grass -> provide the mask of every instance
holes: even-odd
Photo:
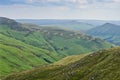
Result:
[[[1,64],[0,69],[0,73],[1,75],[5,75],[11,72],[15,72],[23,70],[32,68],[36,66],[36,67],[40,65],[46,64],[50,63],[44,60],[45,59],[46,59],[50,61],[50,62],[54,62],[58,60],[59,58],[59,56],[54,53],[49,53],[49,51],[44,49],[42,49],[29,45],[26,44],[22,42],[12,38],[5,36],[1,34],[0,35],[0,40],[1,38],[0,47],[0,66]]]
[[[77,55],[68,56],[52,64],[55,65],[67,65],[74,62],[79,60],[83,58],[88,55],[89,55],[87,52],[87,54],[83,54]]]

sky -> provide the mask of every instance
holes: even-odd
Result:
[[[120,20],[120,0],[0,0],[0,16],[2,17],[6,17],[16,19],[88,19],[105,20]]]

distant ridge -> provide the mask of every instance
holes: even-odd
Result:
[[[111,42],[117,45],[120,45],[120,25],[117,25],[109,23],[106,23],[102,25],[91,29],[86,32],[89,34],[95,36],[100,37],[106,40],[107,41]]]

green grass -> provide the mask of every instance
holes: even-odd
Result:
[[[55,65],[67,65],[74,62],[79,60],[83,58],[88,55],[90,54],[88,52],[87,54],[83,54],[77,55],[68,56],[52,64]]]
[[[30,70],[19,73],[17,73],[9,75],[5,78],[2,80],[27,80],[25,79],[30,80],[120,80],[120,67],[119,69],[120,63],[120,47],[115,47],[117,48],[114,48],[103,50],[98,51],[88,55],[83,58],[71,63],[72,64],[62,65],[52,65],[44,66]]]
[[[108,48],[113,45],[109,44],[111,43],[106,42],[103,40],[96,38],[86,35],[83,33],[73,32],[71,31],[54,28],[42,28],[44,29],[40,32],[45,36],[46,42],[47,40],[49,44],[50,43],[56,51],[57,53],[65,55],[71,55],[76,54],[85,53],[93,51],[96,51],[101,49]],[[44,32],[45,31],[47,32]]]
[[[54,53],[50,53],[48,50],[42,49],[29,45],[26,44],[22,42],[12,38],[5,36],[1,34],[0,35],[0,41],[1,39],[0,44],[0,75],[5,75],[11,72],[16,72],[22,70],[29,69],[36,66],[36,67],[44,64],[48,64],[49,62],[48,62],[43,59],[46,59],[50,61],[51,62],[54,62],[58,60],[59,58],[59,56],[58,55]]]

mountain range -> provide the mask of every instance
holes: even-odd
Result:
[[[117,45],[120,45],[120,25],[117,25],[109,23],[106,23],[102,25],[91,29],[87,31],[88,34],[94,36],[99,37],[109,42],[113,43]]]
[[[32,19],[19,19],[16,21],[23,23],[31,23],[44,26],[44,27],[48,26],[51,27],[55,26],[56,27],[70,30],[79,31],[85,31],[94,27],[96,26],[94,26],[91,24],[89,24],[84,22],[80,22],[77,20],[61,20],[51,19],[53,20],[49,19],[42,19],[38,20],[34,19],[36,20]]]
[[[106,48],[109,48],[114,45],[101,39],[92,37],[85,34],[81,32],[76,32],[68,30],[52,27],[44,27],[32,24],[25,24],[19,23],[14,20],[2,17],[0,17],[0,72],[1,76],[8,75],[6,74],[17,72],[34,68],[44,64],[45,65],[55,62],[61,59],[70,55],[73,55],[86,53],[95,51]]]
[[[78,31],[83,31],[83,32],[95,27],[98,26],[102,25],[106,23],[110,23],[118,25],[120,25],[120,21],[118,20],[119,21],[105,20],[86,20],[80,19],[72,20],[62,19],[64,20],[60,19],[15,19],[19,22],[24,23],[30,23],[39,25],[43,25],[44,27],[49,26],[53,27],[51,26],[59,27],[65,29],[73,30]]]

